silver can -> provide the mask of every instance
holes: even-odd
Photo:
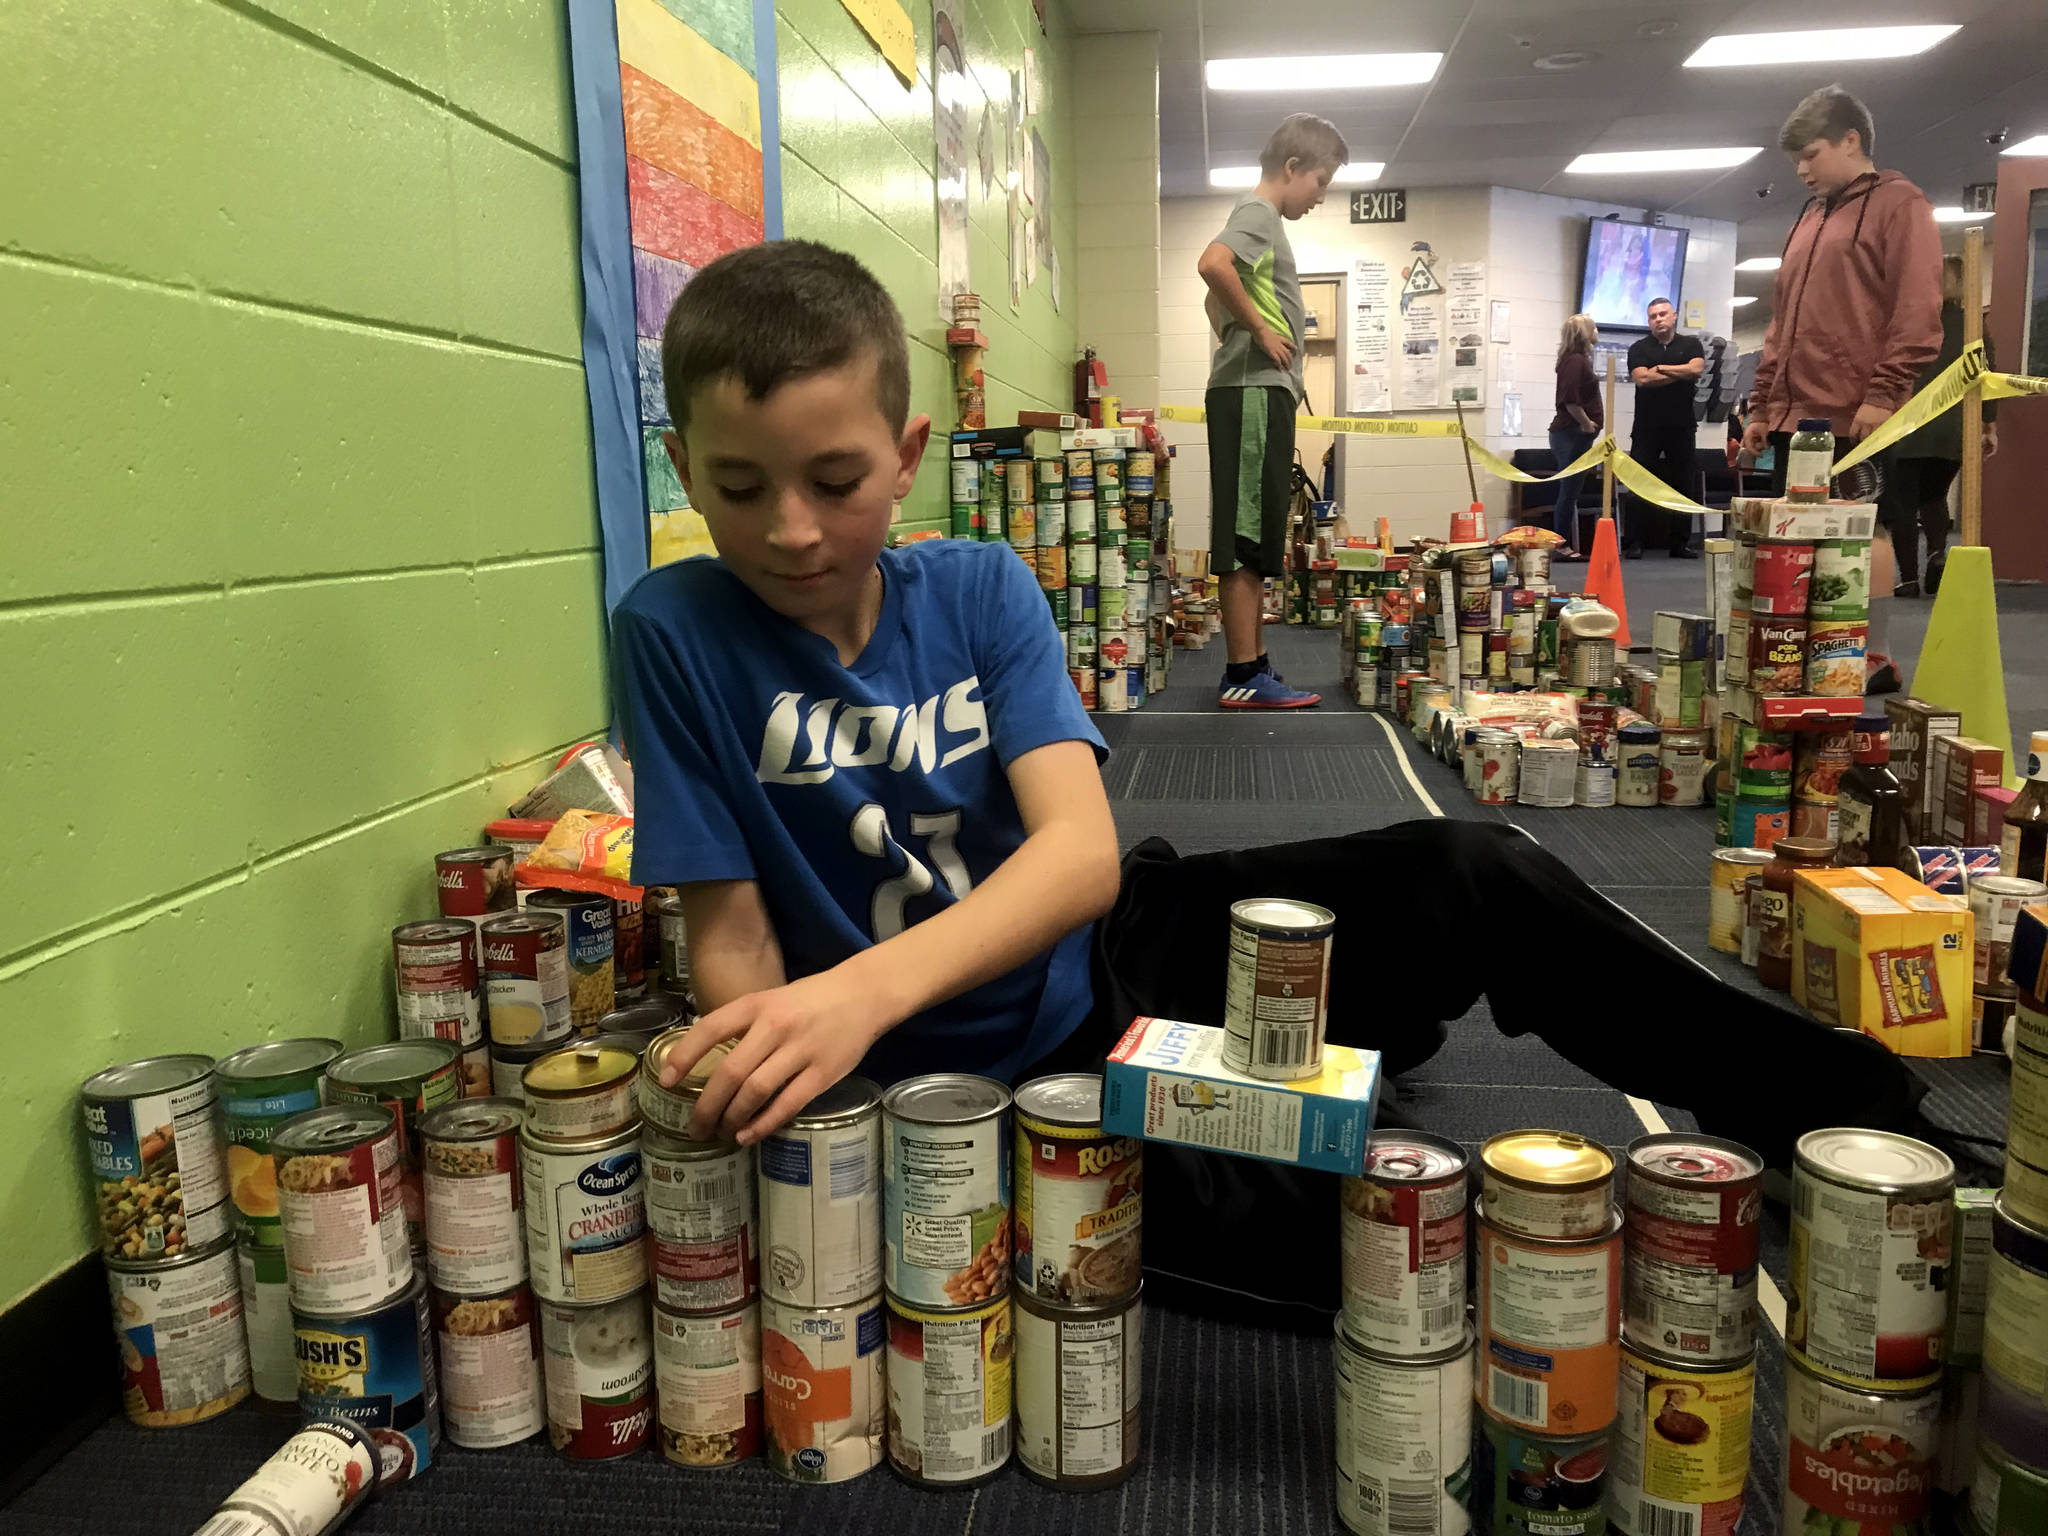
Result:
[[[771,1469],[794,1482],[813,1483],[844,1482],[872,1470],[882,1460],[887,1406],[885,1387],[885,1325],[882,1299],[878,1294],[844,1306],[811,1308],[786,1304],[765,1296],[761,1308],[762,1358],[766,1455]]]
[[[1357,1536],[1464,1536],[1472,1529],[1469,1510],[1472,1467],[1475,1338],[1468,1327],[1451,1349],[1415,1358],[1394,1358],[1367,1349],[1350,1336],[1341,1317],[1334,1332],[1335,1444],[1338,1517]]]
[[[1007,1292],[1011,1262],[1010,1091],[999,1082],[972,1075],[948,1073],[924,1075],[895,1085],[883,1096],[883,1144],[885,1285],[890,1294],[916,1308],[977,1306]]]
[[[429,1296],[437,1348],[444,1427],[451,1442],[468,1449],[493,1449],[529,1440],[546,1427],[540,1336],[535,1302],[529,1287],[522,1283],[492,1296],[465,1296],[434,1289]]]
[[[793,1120],[759,1144],[759,1188],[764,1260],[761,1278],[763,1292],[786,1305],[802,1308],[836,1307],[875,1295],[881,1288],[881,1101],[879,1088],[856,1075],[843,1080],[811,1102]]]
[[[230,1218],[223,1135],[217,1109],[213,1057],[192,1054],[150,1057],[103,1070],[85,1081],[81,1093],[88,1157],[94,1178],[101,1250],[109,1258],[142,1259],[173,1257],[189,1249],[210,1247],[229,1231]]]
[[[1098,1489],[1123,1481],[1136,1466],[1141,1452],[1142,1360],[1142,1284],[1121,1300],[1077,1307],[1054,1306],[1021,1288],[1014,1293],[1016,1455],[1023,1470],[1037,1480],[1069,1490]]]
[[[996,1475],[1011,1458],[1013,1340],[1011,1302],[1006,1295],[963,1310],[936,1311],[914,1307],[888,1296],[888,1456],[898,1473],[918,1486],[948,1488],[968,1486]]]
[[[527,1276],[525,1227],[519,1157],[522,1110],[516,1099],[465,1099],[435,1108],[421,1119],[427,1268],[430,1286],[461,1296],[492,1296],[525,1282]]]
[[[1255,898],[1231,904],[1223,1060],[1233,1071],[1270,1080],[1290,1081],[1316,1076],[1321,1072],[1327,1004],[1328,976],[1335,918],[1330,910],[1305,902],[1276,898]]]
[[[168,1260],[105,1260],[116,1336],[121,1351],[123,1406],[130,1420],[146,1428],[161,1428],[200,1422],[226,1412],[250,1393],[250,1352],[243,1327],[236,1245],[225,1236],[208,1248],[187,1250]]]
[[[1363,1175],[1340,1180],[1343,1328],[1362,1348],[1396,1357],[1436,1357],[1466,1334],[1468,1219],[1468,1158],[1456,1143],[1420,1133],[1387,1130],[1371,1137]]]
[[[346,1315],[377,1307],[406,1290],[415,1274],[402,1191],[403,1151],[396,1116],[382,1104],[339,1104],[301,1114],[281,1129],[271,1141],[291,1303],[295,1309],[326,1315]]]
[[[611,1134],[577,1141],[550,1141],[522,1131],[521,1157],[529,1268],[534,1291],[542,1300],[586,1306],[614,1300],[640,1290],[647,1281],[644,1181],[638,1125]]]
[[[760,1247],[754,1150],[729,1141],[699,1142],[676,1137],[651,1126],[641,1132],[655,1302],[658,1307],[681,1313],[720,1313],[750,1300],[758,1292]]]

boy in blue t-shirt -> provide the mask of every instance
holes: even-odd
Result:
[[[728,1041],[695,1109],[692,1134],[758,1141],[855,1067],[885,1083],[924,1071],[970,1071],[1015,1081],[1054,1070],[1094,1070],[1135,1014],[1221,1024],[1231,902],[1256,895],[1312,901],[1336,913],[1328,1038],[1381,1052],[1388,1074],[1423,1061],[1484,993],[1504,1034],[1532,1033],[1624,1092],[1693,1109],[1708,1128],[1783,1162],[1798,1131],[1833,1122],[1913,1129],[1913,1089],[1896,1059],[1865,1037],[1824,1029],[1726,985],[1604,898],[1516,827],[1435,819],[1300,843],[1182,857],[1152,838],[1123,863],[1097,765],[1106,753],[1067,676],[1061,643],[1035,580],[1007,546],[938,541],[885,550],[893,502],[909,493],[931,426],[910,414],[906,339],[895,304],[856,260],[796,240],[745,248],[704,267],[677,300],[662,337],[671,457],[720,555],[661,567],[637,581],[612,616],[619,714],[636,781],[635,880],[680,889],[701,1019],[666,1065],[670,1082]],[[1333,1305],[1337,1272],[1334,1180],[1276,1164],[1156,1144],[1147,1152],[1145,1270],[1192,1300]],[[1570,934],[1610,999],[1591,1005],[1529,963],[1536,934]]]

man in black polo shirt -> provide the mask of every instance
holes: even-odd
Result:
[[[1652,300],[1646,310],[1650,334],[1635,342],[1626,356],[1631,378],[1636,387],[1631,456],[1668,486],[1691,498],[1694,493],[1696,457],[1696,425],[1693,408],[1695,386],[1705,368],[1704,350],[1698,338],[1677,334],[1677,314],[1669,298],[1659,297]],[[1624,543],[1624,553],[1632,558],[1640,555],[1646,531],[1653,535],[1661,517],[1667,532],[1669,553],[1675,558],[1698,558],[1690,543],[1694,517],[1652,507],[1638,498],[1634,501]]]

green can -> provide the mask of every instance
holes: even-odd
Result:
[[[1057,628],[1064,630],[1069,626],[1070,602],[1069,589],[1065,587],[1058,587],[1047,591],[1053,618]]]
[[[2020,1465],[1984,1435],[1979,1436],[1977,1461],[1968,1498],[1970,1520],[1979,1536],[2038,1536],[2048,1529],[2048,1470],[2031,1469]]]
[[[1064,502],[1066,495],[1065,463],[1060,459],[1037,459],[1035,463],[1036,495],[1035,500],[1042,502]]]
[[[1136,535],[1127,535],[1125,545],[1127,570],[1135,577],[1149,572],[1152,562],[1153,540],[1148,537]]]
[[[1870,595],[1871,545],[1866,539],[1817,542],[1809,586],[1807,617],[1812,620],[1853,622],[1868,619]]]
[[[286,1266],[282,1248],[243,1242],[237,1250],[244,1325],[249,1347],[252,1382],[256,1395],[271,1407],[298,1411],[298,1372]]]
[[[955,538],[970,539],[978,537],[979,504],[956,504],[951,506],[951,536]]]
[[[1604,1506],[1609,1432],[1564,1437],[1543,1435],[1495,1419],[1481,1411],[1473,1483],[1473,1528],[1476,1536],[1604,1536],[1609,1528]]]
[[[323,1073],[344,1049],[336,1039],[310,1037],[265,1042],[239,1050],[216,1064],[215,1072],[227,1148],[227,1176],[235,1230],[245,1244],[281,1250],[282,1244],[271,1143],[275,1130],[290,1119],[323,1103]]]

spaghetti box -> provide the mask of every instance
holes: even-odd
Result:
[[[1653,617],[1653,648],[1660,656],[1682,661],[1704,660],[1713,654],[1714,623],[1710,616],[1672,611],[1659,611]]]
[[[1954,1058],[1970,1055],[1972,1026],[1973,919],[1965,898],[1936,893],[1902,871],[1883,867],[1799,870],[1794,880],[1792,978],[1793,998],[1822,1023],[1859,1029],[1901,1056]]]
[[[1748,533],[1763,541],[1812,542],[1839,540],[1870,540],[1874,535],[1876,508],[1874,504],[1845,502],[1803,502],[1766,498],[1735,498],[1730,507],[1739,532]]]
[[[1939,837],[1940,786],[1934,775],[1933,748],[1938,738],[1961,734],[1961,715],[1914,697],[1893,697],[1885,701],[1890,730],[1890,765],[1905,792],[1905,815],[1909,842],[1930,842]]]
[[[1806,695],[1765,695],[1750,689],[1736,689],[1727,694],[1729,712],[1762,728],[1775,731],[1815,730],[1839,730],[1849,728],[1863,712],[1864,700],[1859,697],[1830,697]]]
[[[2023,907],[2017,916],[2009,950],[2007,976],[2019,989],[2035,998],[2048,998],[2048,903],[2032,903]]]
[[[1937,803],[1940,813],[1940,826],[1929,830],[1942,841],[1960,846],[1968,844],[1973,800],[1978,790],[2003,783],[2004,752],[1998,746],[1972,737],[1958,735],[1938,738],[1933,759],[1937,778]]]
[[[2002,841],[2004,815],[2017,795],[2017,791],[2002,784],[1980,785],[1973,794],[1970,805],[1968,834],[1965,840],[1970,845],[1996,844]]]
[[[1269,1081],[1237,1073],[1222,1062],[1223,1029],[1141,1016],[1136,1018],[1105,1064],[1102,1097],[1102,1124],[1105,1132],[1201,1148],[1341,1174],[1362,1173],[1380,1082],[1379,1053],[1326,1044],[1321,1075],[1292,1082]]]
[[[1953,1259],[1948,1288],[1948,1342],[1943,1361],[1944,1370],[1977,1370],[1981,1365],[1989,1269],[1992,1245],[1993,1206],[1999,1191],[1994,1188],[1957,1188],[1953,1195],[1951,1251]]]

